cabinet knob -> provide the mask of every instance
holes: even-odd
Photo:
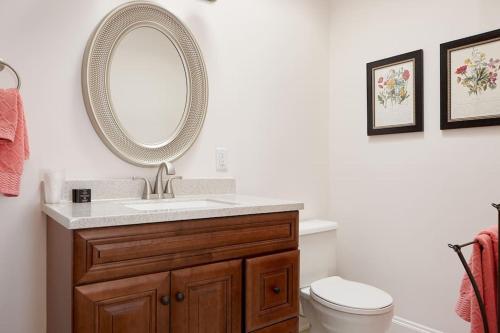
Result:
[[[164,296],[160,298],[160,301],[162,305],[168,305],[170,304],[170,300],[169,296]]]
[[[273,291],[275,294],[279,294],[281,291],[282,290],[278,287],[274,287],[273,290]]]
[[[177,292],[175,298],[176,296],[176,300],[180,302],[182,302],[183,301],[185,297],[183,293],[181,292]]]

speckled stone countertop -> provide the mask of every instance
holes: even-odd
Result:
[[[210,200],[231,204],[212,207],[140,211],[125,205],[155,202],[155,200],[105,200],[95,201],[91,203],[75,204],[67,202],[58,204],[44,204],[42,208],[43,212],[68,229],[79,229],[138,224],[161,222],[220,217],[257,214],[301,210],[304,208],[302,203],[258,197],[245,196],[233,194],[226,194],[222,195],[211,195],[193,196],[162,200],[167,201]]]
[[[153,200],[141,200],[137,196],[141,191],[137,189],[138,182],[129,183],[125,180],[113,180],[103,184],[103,181],[81,182],[68,182],[67,186],[75,188],[92,188],[93,197],[100,198],[90,203],[73,203],[66,201],[56,204],[42,204],[42,211],[67,229],[80,229],[151,223],[196,219],[280,212],[302,210],[304,205],[298,202],[242,195],[227,192],[235,192],[235,181],[230,179],[216,180],[199,179],[201,180],[183,180],[173,184],[174,192],[181,193],[173,199]],[[140,210],[128,206],[132,205],[166,202],[175,202],[198,201],[207,200],[218,203],[210,207]],[[121,193],[119,199],[114,199],[116,192],[116,188],[130,188],[130,194]],[[102,194],[110,189],[114,189],[108,194]]]

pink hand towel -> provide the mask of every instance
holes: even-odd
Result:
[[[18,89],[0,89],[0,193],[9,196],[19,196],[20,183],[25,161],[29,156],[29,147],[22,100]]]
[[[18,97],[17,99],[18,94],[16,89],[9,89],[7,90],[3,90],[3,93],[0,89],[0,139],[7,140],[12,142],[15,137],[16,129],[18,120],[17,103]]]
[[[490,333],[497,332],[497,296],[498,234],[498,227],[494,226],[479,233],[475,238],[480,244],[473,244],[473,250],[469,264],[472,272],[482,296],[485,306],[488,324]],[[460,295],[455,308],[456,313],[463,319],[471,323],[471,333],[484,333],[483,322],[479,306],[473,288],[467,275],[465,275],[460,290]]]

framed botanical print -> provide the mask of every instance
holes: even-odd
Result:
[[[478,35],[441,44],[441,129],[447,129],[496,125],[500,125],[500,90],[497,79],[500,71],[500,29]]]
[[[424,131],[423,96],[423,50],[418,50],[393,57],[368,63],[366,67],[367,76],[368,116],[367,130],[369,135],[392,134],[396,133],[419,132]]]
[[[367,64],[367,132],[369,136],[376,135],[423,131],[423,50],[418,50],[412,52],[373,62]]]

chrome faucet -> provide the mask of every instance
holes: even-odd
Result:
[[[144,180],[145,184],[143,199],[149,200],[150,199],[156,199],[171,198],[173,197],[172,184],[172,179],[183,179],[179,176],[174,177],[175,173],[175,168],[172,163],[168,162],[162,162],[159,167],[153,187],[150,182],[147,178],[134,177],[133,179],[140,179]],[[165,187],[163,185],[164,181],[163,177],[163,173],[171,177],[167,179]]]
[[[165,172],[167,176],[171,175],[175,175],[175,168],[172,163],[168,162],[162,162],[159,167],[156,177],[153,194],[157,194],[159,199],[160,199],[164,198],[164,194],[166,194],[168,186],[167,182],[167,186],[163,187],[163,172]]]

